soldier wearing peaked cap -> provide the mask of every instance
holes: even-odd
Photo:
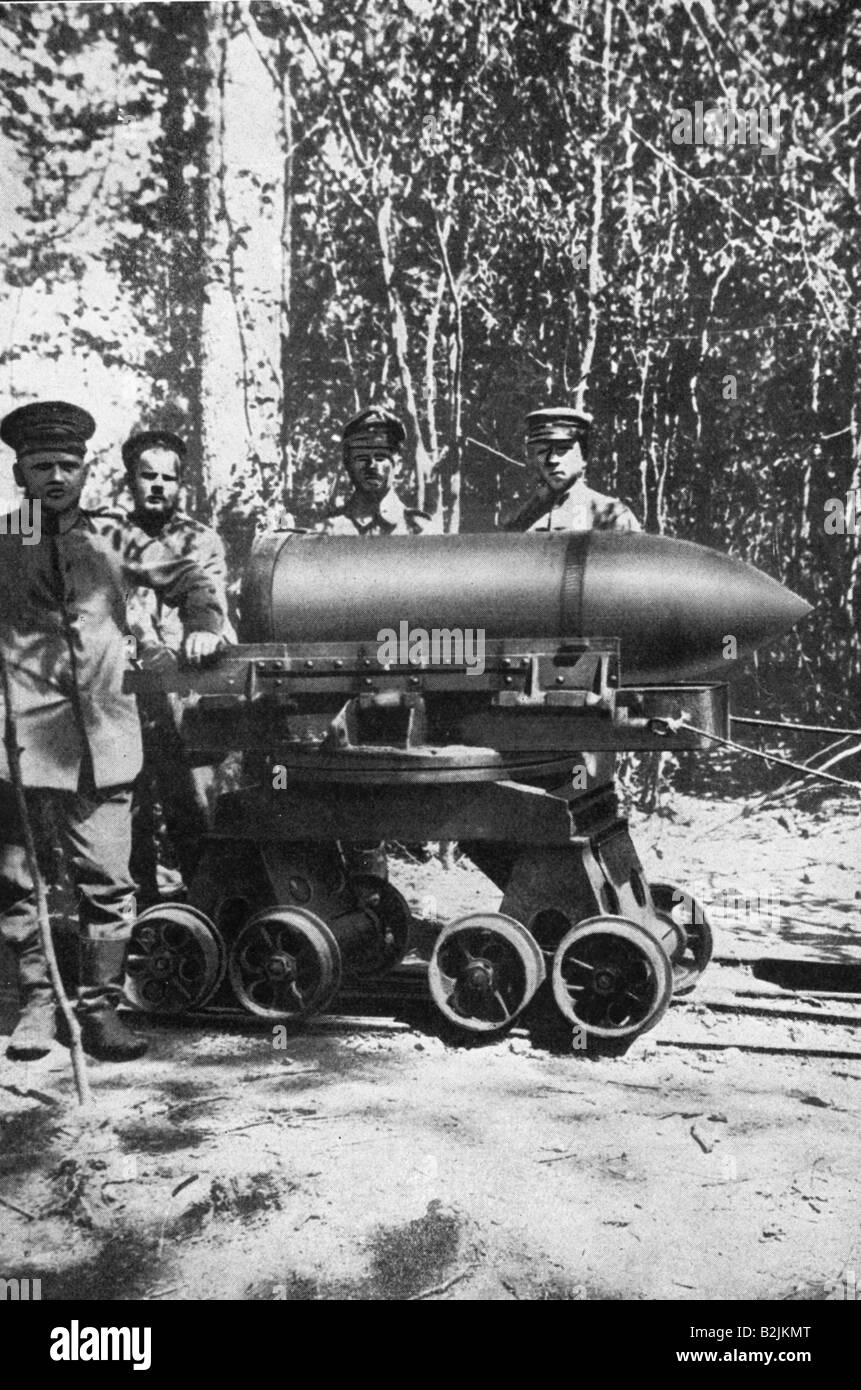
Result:
[[[67,856],[79,903],[79,960],[78,1009],[84,1047],[93,1056],[118,1061],[141,1055],[147,1045],[127,1029],[116,1013],[133,910],[133,885],[129,872],[131,786],[141,767],[141,733],[134,697],[122,691],[126,659],[126,591],[145,583],[179,609],[185,626],[184,657],[197,664],[216,651],[223,623],[222,609],[212,584],[193,560],[173,555],[149,535],[116,515],[82,509],[80,499],[87,475],[86,446],[96,427],[88,412],[60,401],[22,406],[0,421],[0,439],[15,451],[14,476],[41,519],[38,544],[21,545],[17,526],[0,535],[0,641],[9,684],[10,708],[0,701],[0,721],[13,720],[26,798],[36,825],[47,825],[48,807]],[[37,924],[35,890],[27,863],[5,746],[0,754],[0,932],[17,959],[24,1008],[7,1050],[11,1058],[25,1060],[44,1055],[56,1035],[53,1002]]]
[[[121,447],[121,454],[127,473],[131,474],[135,465],[147,450],[158,449],[174,453],[179,461],[184,461],[187,452],[184,440],[174,432],[164,429],[140,431],[128,437]]]
[[[18,464],[29,455],[52,450],[84,460],[87,444],[95,430],[95,421],[86,410],[64,402],[42,402],[19,407],[5,416],[0,423],[0,439],[15,451]]]
[[[600,493],[586,485],[585,476],[592,417],[585,412],[571,408],[556,407],[534,411],[526,417],[526,444],[529,463],[539,471],[540,481],[532,494],[515,515],[505,523],[504,529],[517,532],[549,530],[579,531],[588,530],[640,531],[640,524],[627,506],[617,499]]]
[[[331,512],[319,529],[325,534],[341,536],[417,535],[438,530],[428,513],[406,505],[395,490],[395,483],[400,470],[406,433],[401,421],[389,411],[379,408],[368,408],[345,425],[342,437],[344,462],[353,490],[344,504]]]
[[[415,536],[439,530],[428,513],[407,506],[399,496],[394,485],[400,470],[406,432],[400,420],[386,409],[366,408],[346,424],[342,436],[343,460],[354,490],[343,505],[330,513],[320,529],[324,534],[336,536]],[[346,851],[348,867],[351,873],[369,872],[385,878],[388,872],[385,843],[370,845],[354,845]]]
[[[144,765],[134,787],[131,871],[139,889],[139,905],[144,908],[160,900],[158,840],[156,807],[159,803],[183,883],[190,885],[208,826],[206,787],[212,779],[212,770],[190,768],[179,729],[182,702],[179,696],[156,692],[138,698],[143,737]],[[215,590],[222,610],[227,612],[227,571],[224,547],[218,534],[179,507],[186,444],[182,438],[170,430],[157,429],[132,434],[122,445],[122,457],[133,502],[129,520],[176,557],[192,560],[204,572]],[[130,593],[126,618],[142,656],[166,648],[178,654],[182,649],[183,631],[180,615],[152,587],[140,586]],[[236,640],[229,621],[222,632],[226,641]]]
[[[602,494],[586,485],[585,476],[592,416],[583,411],[565,407],[550,407],[532,412],[526,418],[526,443],[528,462],[538,471],[540,480],[529,498],[503,526],[506,531],[520,532],[613,530],[633,532],[641,530],[640,524],[627,506],[616,498]],[[610,752],[584,752],[572,753],[571,762],[585,780],[577,780],[578,789],[584,790],[613,781],[614,755]],[[462,846],[479,866],[489,872],[486,846],[473,842]],[[549,788],[560,793],[568,789],[566,785]]]

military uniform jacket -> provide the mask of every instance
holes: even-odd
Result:
[[[555,493],[544,484],[540,485],[515,515],[503,525],[505,530],[518,532],[554,530],[570,531],[603,530],[636,532],[642,529],[637,519],[627,506],[619,500],[600,493],[578,481],[563,495]]]
[[[228,642],[236,642],[235,632],[227,619],[227,571],[225,553],[221,539],[214,530],[181,511],[177,511],[153,536],[175,558],[190,560],[201,569],[212,586],[225,617],[223,636]],[[184,633],[182,619],[176,608],[170,606],[164,595],[151,587],[137,587],[130,595],[127,607],[128,629],[142,647],[154,644],[167,647],[176,652],[180,650]],[[126,519],[130,526],[136,525],[132,515]]]
[[[90,753],[96,788],[132,783],[141,766],[141,735],[135,697],[121,691],[126,661],[126,597],[131,586],[147,585],[179,608],[188,630],[222,631],[222,611],[212,584],[190,558],[178,558],[118,515],[80,510],[60,518],[58,534],[43,533],[36,544],[23,544],[10,519],[0,538],[0,642],[7,669],[24,785],[76,791],[86,751]],[[0,778],[10,779],[5,746],[0,751]],[[5,729],[5,702],[0,701],[0,715]]]
[[[390,490],[380,500],[375,510],[368,510],[366,501],[356,492],[352,493],[343,506],[332,510],[319,528],[320,533],[337,536],[396,535],[414,535],[436,533],[441,529],[427,512],[406,506],[395,491]]]

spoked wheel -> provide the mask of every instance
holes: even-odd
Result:
[[[212,998],[223,980],[226,966],[226,951],[220,933],[204,913],[185,904],[167,904],[152,906],[139,916],[134,925],[127,954],[124,990],[129,1002],[142,1011],[176,1015],[201,1008]]]
[[[407,901],[388,881],[372,874],[359,874],[351,877],[349,881],[356,898],[358,910],[363,913],[368,923],[368,932],[343,952],[345,973],[360,979],[378,976],[387,972],[402,960],[408,946],[412,917]],[[338,939],[338,922],[336,918],[331,923],[334,934]]]
[[[241,929],[231,949],[228,969],[231,984],[238,1000],[248,1011],[263,1018],[287,1020],[303,1018],[321,1010],[330,1002],[340,983],[341,960],[337,942],[325,922],[308,909],[277,907],[260,911]]]
[[[660,883],[648,885],[657,914],[679,929],[685,941],[680,951],[672,956],[675,995],[683,995],[692,991],[711,960],[714,947],[712,929],[705,910],[699,902],[682,889],[669,884]]]
[[[562,938],[554,956],[552,980],[553,996],[563,1015],[586,1033],[605,1038],[631,1038],[654,1026],[666,1010],[673,991],[673,973],[669,958],[660,943],[641,925],[620,917],[602,916],[580,922]]]
[[[445,927],[437,940],[428,968],[428,980],[432,999],[448,1021],[471,1033],[491,1033],[506,1029],[530,1002],[545,977],[544,961],[540,949],[531,934],[514,919],[495,913],[477,913],[459,919]]]

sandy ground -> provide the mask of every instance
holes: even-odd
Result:
[[[710,983],[750,973],[746,966],[712,965],[691,1005],[675,1005],[658,1027],[617,1058],[543,1050],[521,1032],[484,1046],[456,1046],[439,1036],[432,1012],[419,1002],[357,1027],[342,1015],[322,1019],[289,1037],[251,1019],[201,1025],[140,1021],[153,1044],[149,1058],[123,1067],[92,1063],[95,1112],[83,1121],[74,1105],[66,1052],[25,1067],[0,1061],[0,1227],[3,1273],[42,1279],[42,1298],[465,1300],[843,1298],[860,1272],[858,1116],[861,1110],[861,1033],[854,1026],[757,1022],[767,1050],[747,1051],[750,1027],[729,1017],[720,1025],[738,1029],[739,1046],[711,1048]],[[738,819],[739,803],[674,800],[675,819],[633,820],[632,833],[651,878],[683,883],[707,897],[718,922],[717,956],[726,961],[786,953],[857,964],[861,939],[858,812],[835,799],[814,815],[775,814]],[[498,905],[496,892],[473,868],[398,861],[391,875],[425,921]],[[688,1046],[673,1043],[682,1019]]]

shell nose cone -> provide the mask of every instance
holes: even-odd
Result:
[[[738,623],[740,629],[758,644],[787,632],[811,612],[811,605],[797,594],[755,566],[738,558],[708,551],[714,559],[706,562],[706,568],[716,581],[716,599],[723,616]]]
[[[584,603],[594,636],[599,631],[620,633],[623,676],[626,681],[688,680],[727,672],[735,660],[784,635],[811,611],[807,602],[763,572],[741,560],[692,543],[664,537],[637,536],[590,539],[591,568],[584,586]]]
[[[783,593],[785,597],[786,615],[786,625],[783,630],[794,627],[813,612],[813,605],[792,591],[784,588]]]
[[[722,615],[729,625],[727,633],[734,631],[739,639],[739,644],[750,650],[783,636],[812,612],[812,606],[804,599],[755,567],[740,561],[730,561],[737,567],[726,587]]]

